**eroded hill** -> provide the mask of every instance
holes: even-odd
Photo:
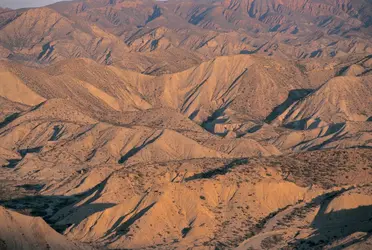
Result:
[[[372,217],[372,113],[371,2],[362,0],[293,1],[265,0],[209,1],[83,0],[57,3],[43,8],[13,10],[0,8],[0,249],[290,249],[369,249],[371,245]]]

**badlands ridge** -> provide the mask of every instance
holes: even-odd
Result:
[[[372,92],[371,2],[366,0],[282,1],[278,0],[184,1],[173,0],[161,2],[146,0],[82,0],[57,3],[43,8],[11,10],[0,8],[0,249],[66,249],[206,249],[372,249]]]

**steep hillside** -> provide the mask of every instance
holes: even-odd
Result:
[[[41,218],[36,218],[20,214],[6,209],[0,206],[0,216],[1,220],[0,227],[0,243],[1,249],[20,249],[24,250],[29,249],[59,249],[64,250],[93,249],[93,248],[77,243],[70,241],[50,228]]]
[[[193,120],[199,122],[212,122],[225,115],[232,117],[236,112],[243,122],[252,119],[261,119],[267,116],[272,110],[276,106],[285,100],[290,90],[297,89],[307,88],[308,84],[299,70],[293,65],[280,61],[244,55],[229,57],[219,57],[213,60],[203,63],[198,66],[182,72],[170,75],[164,75],[153,79],[145,85],[140,85],[143,90],[139,90],[156,106],[159,105],[173,108],[179,111]]]
[[[343,77],[337,77],[330,80],[304,99],[295,103],[284,112],[277,118],[277,122],[283,123],[290,127],[299,128],[313,128],[324,124],[345,122],[346,121],[367,121],[372,115],[370,107],[372,106],[372,91],[372,76],[358,77],[345,76]]]

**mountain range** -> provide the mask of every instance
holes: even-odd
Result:
[[[39,8],[0,9],[0,249],[275,249],[370,249],[372,244],[372,2],[368,0],[200,0],[175,0],[163,1],[141,0],[83,0],[62,2]]]

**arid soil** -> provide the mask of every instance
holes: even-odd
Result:
[[[43,8],[12,10],[0,8],[0,249],[298,249],[372,249],[372,91],[371,2],[362,0],[290,1],[271,0],[265,1],[205,1],[85,0],[57,3]]]

